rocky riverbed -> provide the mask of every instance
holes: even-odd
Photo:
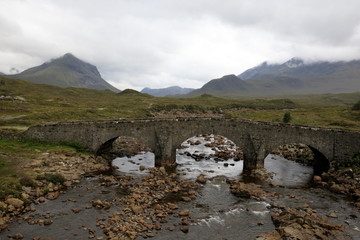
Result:
[[[76,153],[60,154],[47,152],[24,167],[43,174],[44,179],[35,180],[36,187],[25,187],[21,198],[8,197],[4,202],[0,202],[0,228],[0,239],[143,239],[147,238],[162,239],[307,239],[359,239],[360,229],[358,201],[359,177],[349,169],[340,171],[333,168],[327,173],[312,177],[314,184],[300,180],[302,168],[295,168],[300,177],[293,181],[301,185],[288,186],[282,184],[286,180],[276,181],[276,174],[264,170],[256,171],[250,176],[241,175],[242,168],[241,151],[229,141],[213,135],[204,135],[188,140],[178,152],[178,167],[174,169],[156,168],[144,162],[150,163],[152,155],[142,154],[118,159],[117,169],[109,169],[108,161],[100,157]],[[54,184],[45,178],[45,174],[50,175],[60,174],[66,177],[66,181]],[[124,161],[133,166],[131,174],[123,166]],[[274,156],[267,161],[279,161],[280,157]],[[287,171],[291,171],[294,165],[287,165]]]

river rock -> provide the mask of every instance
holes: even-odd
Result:
[[[262,234],[255,239],[257,240],[282,240],[281,236],[280,235],[276,230],[274,230],[271,232]]]
[[[139,214],[143,213],[143,208],[140,206],[131,206],[131,208],[133,212],[135,215],[139,215]]]
[[[15,234],[11,237],[14,239],[22,239],[25,237],[20,233],[16,233],[18,234]]]
[[[191,201],[191,198],[186,196],[182,196],[181,200],[182,198],[182,201],[189,202]]]
[[[328,217],[334,218],[338,218],[337,214],[335,212],[331,212],[326,215]]]
[[[248,183],[248,184],[241,182],[236,181],[232,181],[231,184],[230,188],[232,193],[237,196],[242,197],[249,198],[262,199],[266,197],[267,193],[260,186],[253,183]]]
[[[185,233],[187,233],[189,230],[189,226],[187,225],[185,225],[181,227],[181,231]]]
[[[50,200],[54,200],[58,198],[60,194],[58,191],[54,191],[56,192],[49,192],[46,196],[46,198]]]
[[[25,203],[21,200],[16,198],[8,198],[5,202],[10,205],[14,206],[16,208],[21,208],[24,204]]]
[[[178,205],[172,203],[168,203],[168,207],[173,210],[180,208],[178,206]]]
[[[206,182],[206,180],[203,174],[201,174],[197,177],[196,182],[202,183],[200,184],[205,184]]]
[[[79,208],[73,208],[71,209],[75,214],[76,212],[76,214],[80,212],[82,210]]]
[[[7,227],[6,219],[4,218],[0,218],[0,231],[6,229]]]
[[[189,210],[187,209],[184,210],[179,212],[179,216],[188,216],[189,214]]]
[[[322,180],[321,176],[315,175],[313,178],[314,181],[317,182],[321,182]]]
[[[334,239],[329,237],[331,236],[334,237],[344,232],[344,226],[340,224],[335,224],[331,222],[327,219],[320,216],[316,214],[311,211],[305,211],[302,209],[285,209],[285,210],[272,214],[272,219],[278,231],[283,239]]]

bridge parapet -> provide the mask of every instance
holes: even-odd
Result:
[[[329,161],[341,162],[349,160],[360,148],[360,133],[321,128],[298,126],[287,124],[235,119],[213,118],[179,118],[175,119],[123,119],[103,121],[84,121],[51,123],[33,126],[25,133],[27,137],[52,142],[78,142],[85,146],[89,151],[96,152],[105,143],[120,136],[128,136],[133,137],[148,145],[154,152],[156,165],[172,164],[176,159],[176,149],[187,139],[198,134],[219,134],[231,140],[244,151],[244,169],[252,169],[264,166],[264,159],[271,150],[288,143],[302,143],[307,145]]]

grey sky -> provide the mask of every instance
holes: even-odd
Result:
[[[360,1],[356,0],[194,0],[177,1],[173,0],[60,0],[0,0],[0,72],[8,73],[16,71],[12,68],[22,71],[69,52],[82,59],[97,66],[104,79],[120,89],[131,88],[140,90],[144,87],[159,88],[175,85],[198,88],[208,81],[232,73],[237,74],[266,60],[270,62],[281,62],[295,56],[311,61],[318,60],[345,60],[360,59]]]

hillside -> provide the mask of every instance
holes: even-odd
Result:
[[[342,73],[347,73],[347,76],[355,75],[356,77],[360,76],[360,60],[357,60],[346,62],[343,61],[333,62],[322,61],[310,63],[305,63],[302,59],[298,58],[293,58],[282,64],[269,64],[265,62],[253,68],[249,69],[237,76],[245,80],[254,79],[259,79],[276,77],[281,76],[285,76],[297,78],[314,78],[329,77],[329,78],[337,76]]]
[[[193,88],[182,88],[178,86],[174,86],[170,87],[157,89],[145,88],[141,90],[141,93],[145,93],[149,94],[153,96],[159,97],[163,97],[171,95],[186,94],[194,90]]]
[[[31,68],[24,71],[18,74],[10,75],[5,76],[9,78],[20,79],[30,81],[36,83],[47,84],[60,87],[73,87],[82,88],[97,89],[101,90],[108,89],[116,92],[120,91],[114,87],[104,80],[95,66],[85,62],[77,58],[73,54],[68,53],[61,57],[42,64],[42,65]]]
[[[269,65],[266,62],[256,67],[250,69],[237,76],[233,75],[228,75],[221,78],[212,80],[207,83],[201,88],[187,95],[193,97],[203,94],[212,94],[225,97],[253,97],[274,96],[295,94],[294,95],[333,93],[347,93],[360,91],[360,61],[340,62],[317,62],[309,64],[298,58],[294,58],[284,63]]]

